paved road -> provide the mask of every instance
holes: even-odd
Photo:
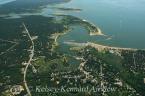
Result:
[[[29,96],[32,96],[28,86],[27,83],[26,79],[27,71],[28,68],[30,64],[31,66],[31,62],[33,58],[34,54],[34,49],[35,51],[34,47],[34,43],[32,38],[29,32],[24,23],[23,24],[23,25],[25,29],[26,34],[27,34],[31,41],[30,53],[29,57],[30,57],[24,70],[24,74],[23,81],[27,92]]]

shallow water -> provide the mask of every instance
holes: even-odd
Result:
[[[145,14],[145,1],[143,0],[117,0],[73,0],[69,2],[65,2],[55,3],[47,3],[46,5],[42,5],[46,8],[42,8],[39,10],[41,8],[36,9],[40,11],[36,12],[32,12],[26,11],[27,8],[24,10],[27,12],[21,12],[21,15],[18,10],[20,10],[18,7],[17,10],[13,10],[16,12],[18,11],[18,13],[14,13],[12,12],[8,15],[10,15],[15,18],[19,18],[19,16],[32,15],[41,15],[50,17],[52,13],[53,14],[58,13],[62,14],[71,15],[84,19],[93,23],[101,29],[103,33],[113,38],[108,40],[107,38],[95,36],[90,37],[87,32],[81,32],[86,30],[81,28],[77,28],[73,31],[72,35],[71,33],[64,36],[64,41],[66,37],[75,40],[79,39],[78,38],[77,36],[83,35],[80,39],[84,41],[83,42],[91,41],[96,42],[102,44],[113,46],[124,47],[138,48],[143,49],[145,48],[145,43],[144,45],[145,37],[144,39],[145,33],[145,18],[144,20]],[[71,11],[64,11],[51,8],[52,7],[57,7],[76,8],[81,9],[83,10],[79,12]],[[1,0],[0,4],[2,4],[2,2],[9,2],[13,0]],[[24,2],[27,4],[28,1]],[[5,14],[0,14],[1,15],[7,15]],[[57,0],[60,1],[64,1],[62,0]],[[33,7],[35,4],[34,5],[32,3]],[[39,6],[39,4],[36,4],[37,5]],[[78,32],[73,32],[76,31]]]
[[[83,10],[84,11],[78,12],[63,12],[66,14],[70,14],[87,20],[95,24],[101,28],[104,34],[113,37],[111,40],[97,40],[101,43],[109,45],[122,47],[141,48],[139,49],[145,48],[145,43],[144,45],[145,37],[144,39],[145,33],[145,18],[144,20],[145,14],[145,5],[144,7],[145,1],[143,0],[138,0],[140,1],[132,0],[89,0],[72,0],[71,2],[64,4],[57,5],[60,7],[64,7],[79,8]],[[79,35],[77,36],[82,35],[81,29],[80,31],[76,32],[75,37],[73,33],[74,40],[75,39],[77,39],[76,36]],[[82,39],[87,40],[87,38],[90,39],[90,37],[86,36],[88,37],[82,37]],[[93,39],[94,41],[95,43],[97,39]]]

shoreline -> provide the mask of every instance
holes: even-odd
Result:
[[[69,19],[71,19],[69,22],[65,22],[66,24],[71,26],[74,25],[79,25],[83,27],[87,30],[89,35],[92,36],[94,35],[99,36],[105,36],[107,35],[103,34],[100,28],[94,24],[88,21],[89,20],[81,19],[81,18],[69,15],[59,14],[53,14],[51,15],[58,16],[63,16],[61,17],[65,18],[66,21]]]
[[[102,50],[130,50],[135,51],[140,50],[135,48],[130,48],[118,47],[108,46],[95,43],[89,42],[85,43],[88,45],[86,46],[92,46],[90,47],[96,48],[101,51]]]
[[[59,45],[57,41],[59,37],[64,35],[68,33],[66,32],[70,32],[72,30],[69,28],[65,30],[61,33],[58,33],[58,32],[51,35],[50,38],[54,40],[54,43],[52,45],[52,50],[51,48],[52,52],[54,48]]]
[[[101,29],[98,27],[97,28],[98,31],[96,32],[97,31],[93,32],[90,32],[89,35],[92,36],[98,35],[99,36],[106,36],[106,35],[102,33]]]
[[[78,12],[82,11],[82,9],[76,8],[64,7],[52,7],[52,8],[62,11],[73,11]]]
[[[66,44],[74,46],[78,46],[83,47],[84,46],[85,47],[90,46],[97,49],[101,51],[104,50],[130,50],[134,51],[141,50],[145,50],[143,49],[130,48],[116,47],[108,46],[95,43],[90,42],[84,43],[70,42],[64,42],[64,44]]]

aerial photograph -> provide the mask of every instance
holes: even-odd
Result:
[[[145,0],[0,0],[0,96],[145,96]]]

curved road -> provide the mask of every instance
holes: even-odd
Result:
[[[26,78],[27,72],[27,68],[28,70],[29,65],[31,65],[31,61],[32,61],[34,54],[34,43],[32,38],[29,32],[24,23],[23,24],[23,25],[25,29],[26,34],[27,34],[31,41],[31,45],[32,44],[30,48],[30,53],[29,57],[30,57],[24,70],[24,74],[23,79],[24,85],[29,96],[32,96],[29,88],[27,84]]]

